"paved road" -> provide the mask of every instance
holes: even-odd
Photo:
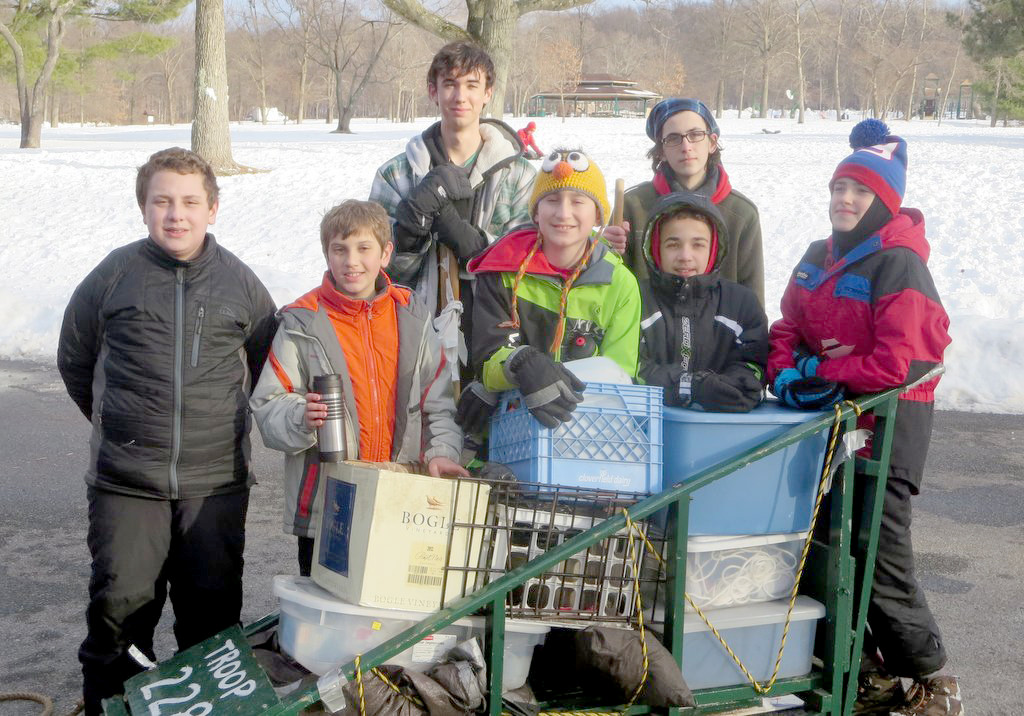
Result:
[[[1024,578],[1024,417],[945,412],[938,414],[924,491],[915,501],[915,538],[919,575],[944,632],[953,670],[961,676],[970,716],[1014,716],[1024,713]],[[76,649],[83,636],[89,558],[85,543],[85,492],[81,476],[87,453],[88,425],[67,398],[52,367],[0,362],[0,644],[0,692],[18,690],[43,692],[57,699],[56,714],[66,713],[78,697],[79,677]],[[275,479],[280,466],[279,456],[264,449],[255,438],[254,460],[261,482],[254,488],[249,513],[243,621],[250,622],[274,608],[270,587],[273,574],[294,572],[294,542],[280,532],[281,491]],[[165,614],[157,649],[164,658],[173,652],[169,614]],[[0,716],[29,716],[39,710],[29,705],[2,704]]]

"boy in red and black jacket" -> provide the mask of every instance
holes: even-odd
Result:
[[[839,163],[830,183],[830,215],[833,231],[829,238],[812,243],[794,271],[781,303],[782,318],[772,325],[768,377],[776,395],[792,407],[818,409],[837,403],[845,394],[872,393],[914,382],[941,362],[949,341],[948,321],[926,263],[929,253],[921,211],[901,207],[906,182],[907,148],[904,139],[890,135],[887,125],[877,120],[866,120],[855,127],[849,139],[854,152]],[[910,497],[919,492],[932,425],[937,377],[902,394],[897,411],[868,623],[869,631],[856,713],[890,710],[894,714],[961,714],[960,693],[955,677],[935,675],[947,661],[941,635],[913,573]],[[913,685],[905,694],[898,677],[913,679]]]

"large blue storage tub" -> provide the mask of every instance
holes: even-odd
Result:
[[[689,512],[689,534],[694,535],[746,535],[801,532],[809,529],[812,509],[827,444],[827,429],[757,461],[694,492]],[[821,413],[793,410],[768,400],[749,413],[717,413],[675,408],[664,408],[664,467],[663,484],[667,486],[683,482],[696,473],[781,435],[795,425],[820,417]]]
[[[589,382],[586,389],[584,401],[576,407],[571,420],[555,429],[544,428],[527,410],[517,390],[504,393],[492,421],[490,432],[489,459],[509,466],[518,479],[524,482],[638,492],[656,492],[661,490],[662,468],[662,388],[656,387]]]

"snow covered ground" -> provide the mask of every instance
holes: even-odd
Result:
[[[991,129],[983,122],[892,122],[892,127],[909,141],[909,171],[906,204],[924,210],[932,251],[929,264],[952,323],[953,345],[946,351],[947,373],[937,392],[939,408],[1006,413],[1024,413],[1024,128]],[[134,197],[134,171],[154,151],[172,145],[189,146],[189,126],[167,126],[43,129],[43,150],[18,150],[18,126],[0,127],[0,357],[53,360],[64,305],[78,282],[110,249],[146,235]],[[324,267],[317,229],[324,210],[348,197],[366,198],[376,166],[402,149],[407,138],[431,122],[425,118],[411,125],[357,119],[349,136],[330,134],[325,124],[273,125],[244,124],[232,127],[235,159],[265,172],[222,179],[221,210],[214,230],[219,241],[254,268],[280,304],[315,286]],[[827,234],[827,182],[838,160],[848,153],[846,138],[853,122],[738,119],[722,120],[724,161],[734,185],[760,207],[764,238],[768,315],[775,320],[786,279],[808,243]],[[642,119],[539,119],[536,136],[541,147],[580,145],[598,161],[611,187],[618,176],[629,186],[650,177]]]

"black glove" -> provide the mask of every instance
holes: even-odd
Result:
[[[429,227],[433,217],[437,215],[443,206],[451,202],[471,198],[473,190],[470,184],[467,170],[450,163],[446,163],[435,167],[410,191],[400,204],[405,204],[415,215],[417,219],[416,224]]]
[[[449,163],[434,167],[401,201],[395,211],[396,228],[395,232],[396,248],[400,251],[416,251],[421,240],[429,234],[435,217],[449,201],[466,199],[472,196],[473,191],[469,181],[467,169]]]
[[[433,223],[433,229],[436,233],[438,241],[452,249],[459,261],[465,261],[474,255],[487,245],[486,237],[469,222],[462,218],[452,204],[446,203],[441,208]]]
[[[694,376],[692,387],[693,400],[707,410],[726,412],[749,412],[760,402],[762,392],[761,382],[752,374],[747,372],[739,372],[728,376],[708,371]]]
[[[783,402],[794,408],[812,410],[819,410],[833,406],[844,398],[844,390],[842,385],[817,376],[807,377],[800,377],[799,371],[794,368],[782,370],[776,378],[773,391]]]
[[[478,435],[484,433],[488,425],[489,420],[495,409],[498,399],[498,394],[486,390],[479,381],[474,381],[465,387],[459,397],[456,414],[456,421],[466,434]]]
[[[577,404],[582,401],[585,384],[562,365],[532,346],[524,346],[514,350],[505,363],[505,372],[510,381],[517,385],[531,414],[544,426],[552,429],[569,420]]]

